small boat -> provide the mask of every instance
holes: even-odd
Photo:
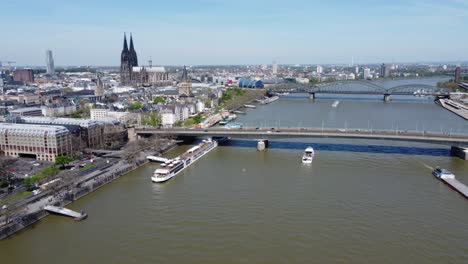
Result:
[[[334,104],[333,102],[332,107],[336,108],[336,106],[337,108],[340,102],[338,101],[334,101]]]
[[[304,154],[302,158],[302,163],[308,164],[312,163],[312,162],[314,155],[314,149],[310,146],[306,148]]]
[[[449,171],[445,169],[436,168],[432,173],[436,178],[441,179],[454,179],[455,177],[455,175]]]
[[[225,128],[228,129],[240,129],[244,126],[242,124],[238,123],[230,123],[226,125]]]
[[[249,108],[256,108],[256,106],[254,105],[245,104],[244,107]]]

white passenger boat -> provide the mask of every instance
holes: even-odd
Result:
[[[308,164],[312,163],[312,162],[314,155],[314,149],[310,146],[306,148],[304,154],[302,158],[302,163]]]
[[[436,178],[441,179],[454,179],[455,177],[455,175],[449,171],[445,169],[436,168],[432,173]]]
[[[214,140],[205,140],[200,144],[191,148],[186,152],[179,157],[175,158],[172,163],[168,165],[166,169],[156,169],[151,179],[153,182],[160,183],[164,182],[170,179],[175,176],[190,165],[209,152],[218,146],[218,142]]]
[[[334,104],[333,102],[332,107],[336,108],[336,106],[337,108],[340,102],[338,101],[334,101]]]

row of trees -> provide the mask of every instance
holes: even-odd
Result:
[[[259,99],[265,96],[265,90],[246,89],[242,89],[236,88],[234,89],[230,88],[225,91],[220,99],[219,105],[228,110],[237,108],[256,99]]]

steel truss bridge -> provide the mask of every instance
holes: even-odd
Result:
[[[373,82],[357,80],[348,80],[346,81],[338,81],[311,86],[296,84],[279,84],[268,88],[269,92],[278,93],[309,93],[312,99],[314,99],[316,94],[351,94],[374,95],[384,95],[384,100],[388,100],[391,95],[413,95],[426,96],[449,97],[448,93],[440,91],[439,87],[423,84],[408,84],[395,86],[390,88],[386,88]]]

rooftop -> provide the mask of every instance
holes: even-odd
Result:
[[[24,108],[20,108],[13,110],[9,111],[12,113],[20,113],[32,111],[41,111],[41,108],[39,107],[28,107]]]
[[[67,134],[69,132],[68,131],[65,127],[61,126],[41,125],[37,125],[33,126],[26,124],[3,123],[0,123],[0,133],[2,133],[8,130],[10,133],[13,132],[24,134],[32,135],[40,133],[48,132],[49,135],[63,134]]]
[[[39,123],[43,124],[64,125],[77,125],[83,127],[90,127],[100,125],[103,123],[101,122],[89,119],[85,119],[65,118],[43,117],[34,117],[26,116],[21,119],[27,123]]]
[[[134,72],[139,72],[143,69],[147,71],[148,72],[166,72],[165,68],[163,67],[134,67],[132,68]]]

